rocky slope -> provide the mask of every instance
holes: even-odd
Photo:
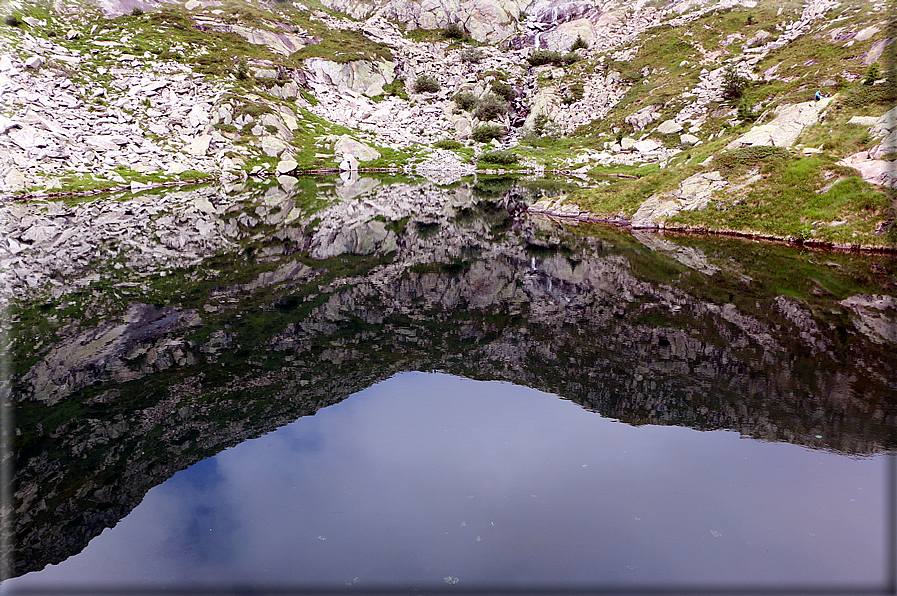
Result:
[[[190,0],[186,4],[131,1],[29,3],[18,0],[5,6],[5,25],[0,25],[0,190],[5,196],[153,185],[210,177],[282,176],[319,168],[393,167],[465,174],[476,168],[519,167],[557,169],[591,177],[597,188],[543,209],[560,214],[578,212],[630,222],[634,226],[730,230],[848,246],[884,247],[894,243],[894,159],[897,153],[894,104],[897,79],[893,69],[893,16],[885,2],[710,0],[671,1],[477,0],[414,2],[403,0],[327,0],[322,4]],[[761,205],[770,194],[786,206],[784,222],[771,222]],[[499,126],[499,138],[485,145],[470,139],[489,118]],[[488,161],[495,146],[512,151],[504,166]],[[696,175],[719,182],[689,192]],[[460,141],[436,153],[434,142]],[[791,170],[802,173],[796,185]]]
[[[771,246],[762,252],[746,245],[622,233],[603,228],[570,230],[549,220],[522,216],[521,206],[565,191],[498,177],[445,189],[430,183],[385,184],[374,178],[317,179],[308,188],[253,184],[156,193],[122,201],[99,199],[61,210],[52,202],[2,206],[0,224],[10,237],[35,236],[13,284],[20,299],[11,308],[15,426],[16,490],[11,504],[17,548],[12,569],[17,575],[66,558],[136,506],[148,489],[195,461],[325,407],[401,370],[439,370],[474,378],[507,380],[559,394],[584,407],[631,424],[677,424],[699,429],[729,428],[758,439],[788,442],[860,456],[893,448],[897,439],[897,407],[893,400],[897,317],[893,258],[824,253],[800,255]],[[102,245],[88,265],[81,245]],[[182,260],[168,259],[171,246],[181,246]],[[133,242],[100,242],[101,237],[130,237]],[[100,279],[84,279],[88,269]]]

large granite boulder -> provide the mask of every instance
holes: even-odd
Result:
[[[590,45],[594,42],[595,36],[595,30],[591,21],[585,17],[568,22],[562,23],[553,29],[543,34],[540,38],[540,46],[543,46],[550,50],[565,52],[569,50],[577,38],[581,38],[585,42]]]
[[[788,106],[781,110],[774,120],[766,124],[755,126],[747,133],[726,146],[730,150],[755,145],[764,146],[789,147],[794,143],[806,127],[818,122],[822,114],[834,98],[830,97],[815,101],[805,102]]]
[[[335,86],[340,92],[353,91],[371,97],[384,94],[383,86],[392,83],[395,79],[395,63],[386,60],[370,61],[364,60],[341,63],[318,57],[313,57],[305,60],[306,80],[315,83]]]
[[[356,140],[348,135],[343,135],[335,139],[334,144],[334,152],[338,155],[351,155],[358,161],[370,161],[380,158],[381,154],[375,149],[366,144]]]

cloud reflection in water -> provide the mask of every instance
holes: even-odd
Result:
[[[347,400],[190,467],[154,489],[128,517],[92,541],[84,551],[61,564],[10,582],[10,588],[53,584],[210,585],[344,585],[358,579],[360,585],[443,584],[443,577],[456,577],[464,584],[615,585],[802,585],[832,582],[879,586],[884,575],[884,458],[854,459],[786,444],[739,440],[737,433],[654,426],[633,427],[604,418],[565,400],[531,389],[498,382],[479,382],[440,374],[404,373],[364,390]]]

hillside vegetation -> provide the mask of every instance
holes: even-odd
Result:
[[[579,1],[417,4],[393,0],[199,1],[164,3],[146,0],[64,1],[6,3],[0,30],[0,192],[5,197],[34,197],[218,179],[276,176],[283,186],[294,186],[302,172],[326,169],[396,168],[455,180],[478,171],[563,172],[582,182],[580,190],[531,207],[556,216],[619,221],[633,226],[731,232],[842,246],[880,248],[896,246],[897,71],[895,14],[886,2],[723,0],[608,2],[600,7]]]

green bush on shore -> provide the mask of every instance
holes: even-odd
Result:
[[[488,94],[478,101],[474,110],[474,115],[481,120],[492,120],[499,116],[508,112],[510,108],[509,104],[502,98],[494,94]]]
[[[500,139],[504,137],[506,133],[503,127],[497,124],[488,123],[486,124],[481,124],[474,129],[471,135],[471,139],[478,142],[485,143],[495,139]]]
[[[496,150],[484,152],[478,157],[478,163],[504,165],[511,165],[516,164],[519,160],[519,156],[511,151],[503,150]]]

